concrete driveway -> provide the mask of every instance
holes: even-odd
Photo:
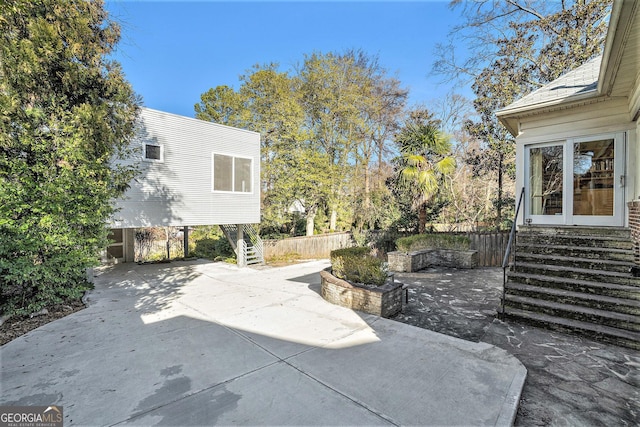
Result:
[[[329,266],[325,260],[278,268],[240,269],[227,264],[194,261],[149,265],[125,264],[103,268],[97,274],[95,288],[88,296],[88,308],[33,331],[1,347],[1,405],[63,405],[65,425],[509,425],[513,421],[526,375],[524,365],[504,351],[488,344],[469,342],[397,322],[348,310],[325,302],[319,295],[319,271]]]

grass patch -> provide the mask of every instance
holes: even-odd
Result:
[[[301,260],[301,255],[295,252],[290,252],[281,255],[271,256],[265,260],[267,264],[273,264],[282,265],[295,263]]]

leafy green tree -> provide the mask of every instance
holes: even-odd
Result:
[[[370,58],[361,53],[362,58],[357,63],[363,70],[364,77],[370,81],[369,85],[363,86],[363,98],[360,114],[362,119],[357,122],[358,126],[354,141],[354,154],[357,179],[353,180],[355,185],[353,191],[355,198],[354,213],[354,223],[357,229],[368,228],[373,228],[387,222],[384,215],[391,207],[385,201],[393,200],[388,189],[384,184],[389,175],[388,169],[384,160],[388,152],[394,136],[400,128],[401,120],[404,115],[408,91],[402,87],[397,79],[387,76],[386,70],[379,66],[375,58]],[[377,163],[373,164],[376,156]],[[364,92],[368,88],[369,92]]]
[[[125,155],[134,131],[139,102],[124,77],[118,64],[106,59],[120,38],[119,26],[109,20],[101,0],[7,0],[0,3],[0,311],[6,314],[26,314],[67,299],[79,297],[86,284],[85,269],[97,263],[99,254],[108,244],[106,223],[113,211],[111,201],[125,191],[134,172],[131,168],[115,165],[113,160]]]
[[[246,125],[246,117],[244,105],[241,95],[228,86],[223,85],[210,89],[201,95],[201,102],[194,105],[195,117],[198,119],[236,127],[244,128]]]
[[[359,137],[358,130],[363,127],[363,117],[361,113],[364,107],[365,96],[371,89],[372,81],[368,79],[365,72],[366,68],[359,65],[360,58],[356,52],[350,50],[344,54],[332,53],[325,54],[317,53],[306,56],[302,67],[298,74],[301,81],[302,104],[305,112],[306,124],[312,143],[324,153],[328,162],[327,167],[332,173],[332,181],[329,189],[327,202],[330,212],[330,230],[335,230],[337,226],[337,216],[340,205],[345,199],[349,189],[349,183],[353,177],[353,169],[349,161],[352,157],[354,145]]]
[[[289,206],[296,201],[296,192],[282,190],[292,188],[291,182],[296,181],[296,174],[301,172],[297,169],[292,169],[292,156],[299,154],[301,145],[307,138],[304,128],[304,113],[301,106],[299,91],[299,81],[287,73],[278,70],[278,64],[256,65],[240,77],[241,85],[237,92],[227,86],[219,86],[208,91],[201,96],[201,102],[195,105],[196,118],[249,129],[261,133],[261,188],[264,194],[262,201],[262,221],[267,233],[279,232],[287,220],[287,211]],[[310,169],[300,163],[298,167],[304,172]],[[316,217],[313,209],[306,212],[312,218]],[[310,201],[316,197],[308,197]]]
[[[244,104],[246,115],[247,128],[260,133],[261,137],[262,174],[263,188],[267,191],[278,185],[277,181],[291,179],[287,175],[282,173],[277,166],[276,157],[287,153],[301,141],[305,139],[305,134],[303,129],[304,113],[300,105],[297,79],[290,77],[288,73],[279,71],[277,64],[269,64],[264,66],[254,66],[250,73],[241,76],[242,83],[239,92]]]
[[[412,195],[414,207],[418,210],[419,217],[418,232],[423,234],[425,231],[429,208],[441,204],[437,197],[440,189],[443,185],[444,177],[455,172],[456,164],[455,159],[451,155],[452,146],[448,137],[438,130],[434,124],[426,120],[414,117],[408,121],[396,137],[396,142],[401,155],[397,159],[397,181],[398,185],[408,191]]]
[[[472,2],[453,0],[450,5],[462,8],[463,23],[452,30],[450,44],[438,46],[438,59],[434,67],[436,72],[463,81],[471,80],[476,97],[474,105],[480,119],[467,122],[466,126],[469,133],[483,142],[479,150],[471,153],[468,160],[478,175],[495,172],[498,181],[494,202],[497,226],[503,221],[503,206],[513,206],[513,189],[505,191],[505,183],[511,182],[515,172],[514,162],[515,140],[497,120],[494,112],[598,55],[602,52],[611,0],[570,0],[555,2],[537,0],[483,1]],[[462,62],[457,60],[461,45],[473,53]]]
[[[307,234],[312,234],[318,229],[350,228],[354,222],[373,224],[384,218],[385,206],[371,206],[372,200],[383,204],[390,196],[383,185],[388,169],[383,161],[403,111],[407,93],[396,79],[390,78],[375,59],[358,50],[341,53],[316,53],[305,56],[303,63],[293,72],[280,72],[277,63],[254,67],[240,78],[241,84],[237,92],[224,85],[207,91],[195,107],[197,117],[254,130],[261,134],[262,160],[263,221],[268,233],[280,233],[291,219],[289,208],[294,204],[304,204]],[[372,165],[376,154],[378,158],[378,175],[372,184]],[[328,228],[323,225],[326,217]],[[366,212],[364,216],[354,212]],[[372,188],[377,194],[372,197]]]
[[[306,235],[310,236],[314,234],[316,224],[315,221],[319,211],[325,207],[326,202],[333,177],[331,171],[327,166],[328,160],[325,154],[306,142],[289,147],[287,153],[282,153],[275,158],[274,165],[286,179],[279,179],[274,186],[266,195],[266,204],[270,206],[277,206],[277,212],[281,215],[295,215],[289,209],[298,204],[304,208],[304,215],[306,222]]]

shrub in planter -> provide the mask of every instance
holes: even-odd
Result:
[[[370,253],[370,249],[366,247],[352,247],[330,251],[330,260],[332,267],[332,273],[337,277],[344,278],[346,274],[345,269],[345,258],[347,258],[347,264],[351,263],[350,259],[359,259]]]
[[[388,268],[384,262],[370,254],[370,249],[366,247],[355,247],[335,250],[330,253],[333,275],[341,279],[354,283],[358,283],[369,284],[377,286],[383,285],[387,279]]]
[[[461,235],[456,235],[441,233],[433,233],[429,234],[422,234],[409,236],[401,238],[396,241],[397,250],[404,252],[408,252],[431,249],[469,250],[471,246],[471,241],[467,236]]]

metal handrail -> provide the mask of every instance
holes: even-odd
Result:
[[[504,307],[505,291],[507,279],[506,271],[508,266],[509,258],[511,254],[512,248],[514,244],[516,232],[516,224],[521,204],[522,204],[525,190],[524,186],[521,190],[518,202],[514,216],[512,225],[507,246],[503,260],[502,266],[503,270],[503,292],[501,306],[502,304],[502,311],[504,314]],[[514,265],[515,263],[515,255],[514,257]]]

